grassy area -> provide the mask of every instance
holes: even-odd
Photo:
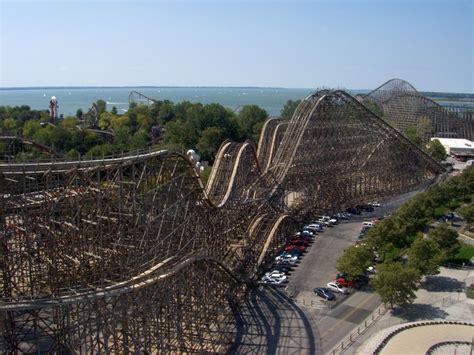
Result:
[[[474,247],[465,244],[461,244],[461,248],[457,254],[454,258],[448,260],[447,262],[455,264],[459,264],[468,263],[473,256],[474,258]]]
[[[472,286],[469,286],[466,290],[466,294],[468,298],[474,299],[474,286],[470,285]]]
[[[393,261],[397,260],[399,258],[401,251],[401,249],[396,247],[394,247],[388,251],[384,254],[384,262]]]

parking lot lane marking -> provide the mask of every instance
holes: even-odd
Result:
[[[337,321],[334,325],[321,335],[321,338],[323,338],[329,334],[340,325],[340,323],[344,322],[345,321],[356,312],[364,305],[374,298],[375,296],[376,298],[376,294],[373,294],[368,297],[356,307],[351,311],[343,318]],[[328,314],[329,318],[332,315]]]

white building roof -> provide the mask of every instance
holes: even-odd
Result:
[[[445,148],[448,154],[463,155],[470,155],[474,154],[474,142],[466,139],[450,138],[438,138],[434,137],[430,140],[438,139]]]

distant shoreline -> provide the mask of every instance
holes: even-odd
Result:
[[[280,90],[303,90],[314,91],[318,88],[275,87],[255,86],[40,86],[36,87],[0,87],[0,91],[10,91],[33,90],[62,90],[66,89],[71,90],[94,89],[170,89],[234,89],[257,90],[267,89]],[[452,97],[441,96],[443,95],[452,95],[459,96],[465,99],[474,100],[474,93],[451,92],[439,91],[418,91],[422,94],[428,97],[434,97],[441,100],[452,100],[456,98]],[[358,93],[367,93],[371,91],[370,89],[345,89],[348,91]]]
[[[175,88],[180,89],[194,89],[192,88],[201,89],[278,89],[315,90],[315,88],[298,88],[276,87],[265,87],[251,86],[247,87],[243,86],[45,86],[43,87],[0,87],[0,90],[39,90],[48,89],[46,90],[55,89],[122,89],[126,88],[139,89],[171,89]],[[366,90],[361,88],[361,91],[368,91]]]

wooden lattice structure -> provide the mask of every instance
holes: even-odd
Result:
[[[444,169],[386,123],[345,92],[324,90],[308,97],[302,102],[290,121],[272,120],[265,125],[257,150],[252,142],[239,143],[225,141],[219,150],[208,184],[204,186],[187,158],[181,154],[167,151],[154,151],[108,159],[84,161],[58,161],[38,163],[0,164],[1,213],[0,218],[0,352],[5,353],[98,353],[221,352],[227,349],[234,329],[233,308],[245,293],[248,284],[254,282],[260,267],[302,220],[315,213],[336,211],[372,200],[382,200],[434,180]]]
[[[427,126],[421,133],[423,141],[428,141],[431,137],[462,138],[474,140],[474,120],[471,114],[460,117],[459,112],[450,111],[432,100],[419,93],[412,85],[401,79],[391,79],[365,96],[363,102],[372,102],[380,106],[383,111],[383,118],[390,124],[402,132],[404,132],[411,126],[417,128],[420,124]]]

